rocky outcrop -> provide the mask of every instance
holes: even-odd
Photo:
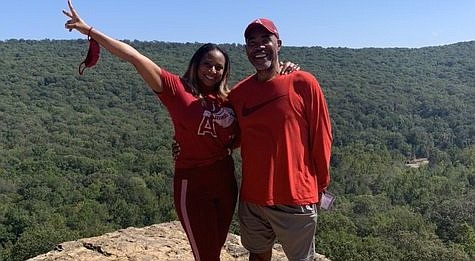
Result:
[[[128,228],[96,237],[82,239],[63,243],[56,246],[54,250],[42,255],[29,259],[29,261],[112,261],[192,261],[194,260],[185,234],[179,222],[174,220],[173,222],[159,224],[141,228]],[[241,244],[239,236],[229,234],[221,253],[221,261],[230,261],[247,260],[248,253]],[[273,260],[287,260],[280,245],[276,245],[273,254]],[[319,254],[315,260],[322,261],[330,261]]]

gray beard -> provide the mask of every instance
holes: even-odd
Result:
[[[261,71],[268,70],[272,65],[272,61],[269,60],[267,61],[263,64],[258,64],[260,65],[255,66],[256,70]]]

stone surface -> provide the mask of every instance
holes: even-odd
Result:
[[[96,237],[82,239],[63,243],[56,246],[55,249],[45,254],[29,259],[29,261],[99,261],[154,261],[158,260],[162,261],[192,261],[194,260],[185,234],[179,222],[174,220],[173,222],[158,224],[141,228],[135,228],[131,227]],[[221,261],[234,261],[247,260],[248,253],[241,244],[239,236],[230,233],[221,253]],[[273,254],[273,261],[287,260],[280,245],[276,244]],[[319,254],[315,260],[322,261],[330,261]]]

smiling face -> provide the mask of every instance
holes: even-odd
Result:
[[[199,81],[200,86],[203,90],[208,92],[214,89],[220,82],[222,80],[225,68],[225,64],[226,60],[224,55],[218,50],[214,49],[206,53],[202,58],[199,63],[197,74]]]
[[[264,28],[257,25],[251,32],[250,30],[246,39],[246,52],[249,60],[253,65],[259,73],[266,72],[277,71],[279,67],[278,55],[281,45],[281,41],[273,34],[269,32]]]

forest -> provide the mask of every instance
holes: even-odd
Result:
[[[319,213],[316,240],[317,251],[335,261],[370,260],[475,260],[475,41],[419,48],[364,48],[360,49],[282,46],[281,59],[293,61],[317,77],[326,96],[332,120],[334,140],[331,162],[331,183],[329,190],[337,196],[333,208]],[[99,235],[131,226],[140,227],[176,219],[172,197],[173,159],[171,149],[173,130],[168,114],[131,65],[114,57],[102,48],[99,64],[79,76],[78,67],[87,54],[88,40],[34,40],[13,39],[0,42],[0,260],[13,261],[24,260],[49,251],[58,243]],[[183,74],[192,55],[202,43],[176,43],[153,41],[124,40],[171,72]],[[231,57],[232,85],[253,72],[241,44],[221,44]],[[408,160],[426,158],[429,162],[416,168],[405,165]],[[233,154],[237,161],[236,176],[240,176],[240,157],[237,149]],[[239,228],[235,220],[230,231],[239,235]]]

